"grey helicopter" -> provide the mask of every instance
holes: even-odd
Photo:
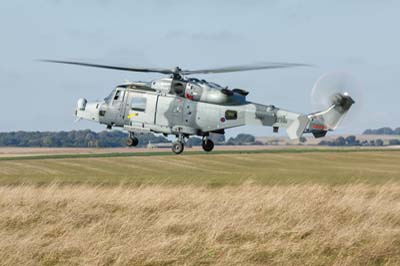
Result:
[[[288,137],[292,140],[297,140],[305,133],[310,133],[316,138],[324,137],[328,131],[335,130],[355,101],[342,87],[332,91],[323,100],[328,103],[323,110],[307,114],[293,112],[270,105],[255,103],[247,100],[248,91],[238,88],[230,89],[209,81],[188,76],[196,74],[212,74],[267,69],[271,69],[310,66],[306,64],[286,63],[266,63],[197,70],[186,70],[176,67],[172,69],[166,68],[147,68],[115,66],[71,61],[49,60],[40,60],[45,62],[66,64],[134,72],[161,73],[169,76],[147,82],[130,82],[117,86],[103,101],[89,102],[84,98],[78,99],[75,115],[78,119],[85,119],[106,125],[107,129],[115,127],[121,127],[129,133],[127,146],[138,146],[138,134],[150,132],[176,136],[176,141],[172,143],[172,151],[176,154],[182,153],[186,142],[190,136],[196,135],[202,137],[202,149],[207,152],[213,151],[214,143],[209,137],[211,133],[224,134],[226,129],[247,125],[271,126],[276,134],[280,128],[286,129]]]

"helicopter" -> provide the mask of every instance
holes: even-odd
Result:
[[[176,154],[182,153],[189,137],[194,135],[202,137],[202,149],[207,152],[213,151],[214,143],[209,137],[211,133],[224,134],[226,129],[247,125],[271,126],[276,134],[280,128],[285,128],[288,136],[291,140],[300,139],[304,133],[310,133],[316,138],[324,137],[328,131],[335,130],[351,107],[355,102],[351,96],[340,88],[330,92],[324,101],[328,103],[325,109],[308,114],[298,113],[279,108],[273,105],[268,105],[252,102],[246,99],[249,91],[238,88],[231,89],[212,82],[190,76],[196,74],[210,74],[257,70],[311,66],[306,64],[290,63],[265,63],[196,70],[184,70],[179,67],[171,68],[153,68],[127,67],[71,61],[51,60],[40,60],[46,62],[75,65],[135,72],[160,73],[169,76],[146,82],[130,82],[116,86],[108,96],[101,101],[89,102],[84,98],[78,99],[75,115],[78,119],[83,119],[106,125],[107,129],[115,127],[121,127],[129,133],[127,146],[137,146],[139,141],[136,135],[144,133],[160,133],[165,136],[172,135],[176,136],[176,141],[172,143],[172,151]]]

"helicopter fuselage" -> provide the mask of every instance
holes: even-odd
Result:
[[[110,129],[114,127],[122,127],[130,133],[129,145],[136,146],[138,139],[132,136],[136,133],[152,132],[167,135],[172,134],[178,136],[178,141],[174,143],[173,149],[174,153],[182,153],[185,139],[192,135],[203,136],[203,149],[210,152],[214,146],[207,138],[210,133],[217,133],[224,134],[225,129],[247,125],[272,126],[276,133],[280,127],[286,128],[288,135],[290,139],[299,139],[303,133],[311,133],[316,137],[325,136],[326,132],[335,128],[354,102],[350,96],[342,94],[336,95],[331,107],[320,112],[309,114],[304,114],[292,112],[269,105],[265,105],[251,102],[246,99],[248,92],[241,89],[235,89],[231,90],[205,80],[165,78],[148,82],[133,82],[118,86],[103,101],[88,103],[86,99],[79,99],[75,115],[79,118],[98,122],[105,125]]]
[[[212,151],[214,144],[208,137],[210,133],[224,133],[226,129],[246,125],[252,125],[273,126],[273,132],[277,132],[280,127],[286,128],[289,139],[300,139],[303,133],[311,133],[316,137],[323,137],[330,130],[335,130],[354,102],[348,93],[337,88],[326,100],[330,104],[329,108],[310,114],[295,113],[278,108],[272,105],[264,105],[251,102],[246,99],[248,92],[241,89],[235,89],[231,90],[214,83],[194,78],[185,77],[196,74],[212,74],[267,69],[311,66],[306,64],[286,63],[268,63],[188,70],[178,67],[172,68],[153,68],[107,65],[73,61],[51,60],[41,60],[47,62],[117,70],[122,71],[156,73],[170,75],[170,77],[154,80],[150,82],[133,82],[116,87],[104,101],[88,103],[84,98],[79,99],[75,113],[77,119],[85,119],[107,125],[108,130],[114,127],[122,127],[129,132],[128,146],[138,146],[139,140],[134,135],[141,132],[163,133],[164,135],[173,134],[178,138],[172,145],[172,151],[177,154],[183,152],[185,141],[190,135],[197,135],[202,136],[202,148],[208,152]]]
[[[264,105],[252,103],[246,100],[247,92],[240,89],[230,90],[204,80],[193,79],[185,80],[161,79],[147,83],[139,82],[126,84],[116,87],[108,97],[101,102],[87,103],[81,99],[85,103],[77,106],[76,117],[100,122],[110,127],[121,127],[131,132],[151,132],[169,134],[197,135],[202,136],[207,135],[211,132],[223,132],[224,129],[252,124],[278,127],[288,123],[288,113],[279,115],[279,109],[271,105]]]

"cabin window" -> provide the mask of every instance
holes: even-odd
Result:
[[[143,112],[147,109],[146,108],[147,99],[143,97],[134,97],[132,100],[131,105],[131,109],[134,111],[139,111]]]
[[[231,110],[226,110],[225,114],[225,118],[228,120],[236,120],[237,118],[237,111]]]

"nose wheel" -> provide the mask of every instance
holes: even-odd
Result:
[[[207,152],[211,152],[213,150],[214,146],[214,145],[213,141],[207,138],[203,138],[202,142],[202,146],[203,150]]]

